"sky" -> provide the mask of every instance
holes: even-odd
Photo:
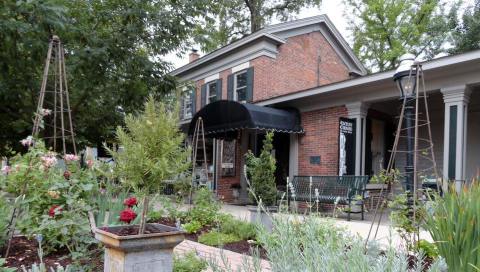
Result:
[[[318,15],[322,14],[326,14],[330,19],[349,44],[353,41],[349,31],[347,30],[348,24],[347,20],[344,15],[345,7],[342,0],[322,0],[321,8],[312,8],[304,9],[296,16],[298,20],[299,19]],[[178,57],[173,53],[166,56],[165,60],[171,62],[175,68],[180,67],[188,63],[188,52],[181,58]],[[465,5],[473,4],[474,0],[465,0]],[[272,23],[277,23],[279,22],[274,20]]]

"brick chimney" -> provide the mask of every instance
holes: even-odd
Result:
[[[191,49],[191,53],[189,55],[189,63],[190,63],[198,59],[201,56],[198,54],[198,50],[196,49]]]

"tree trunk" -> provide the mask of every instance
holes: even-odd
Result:
[[[145,196],[143,200],[143,208],[141,216],[139,230],[139,234],[143,234],[145,233],[146,225],[146,218],[148,211],[148,207],[149,203],[148,196]]]

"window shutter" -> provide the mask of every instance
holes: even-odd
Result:
[[[192,106],[191,105],[192,116],[192,118],[194,114],[195,116],[196,110],[196,88],[194,87],[191,92],[191,96]]]
[[[206,102],[206,89],[207,85],[205,84],[201,86],[201,108],[203,108],[205,106]]]
[[[216,82],[216,101],[218,101],[222,99],[222,79],[218,79]]]
[[[233,100],[234,98],[233,92],[234,84],[234,75],[232,74],[228,76],[227,81],[227,99],[229,100]]]
[[[253,88],[254,72],[253,67],[251,67],[247,69],[247,79],[246,94],[246,98],[247,102],[252,102],[253,100]]]

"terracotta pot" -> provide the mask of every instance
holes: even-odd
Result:
[[[184,232],[172,227],[160,224],[148,224],[149,228],[155,228],[160,232],[138,235],[120,236],[110,232],[100,229],[95,229],[95,238],[105,245],[105,253],[104,272],[148,272],[152,271],[169,272],[173,271],[173,248],[184,240],[185,236]],[[108,227],[109,230],[116,230],[126,227],[124,226]]]

